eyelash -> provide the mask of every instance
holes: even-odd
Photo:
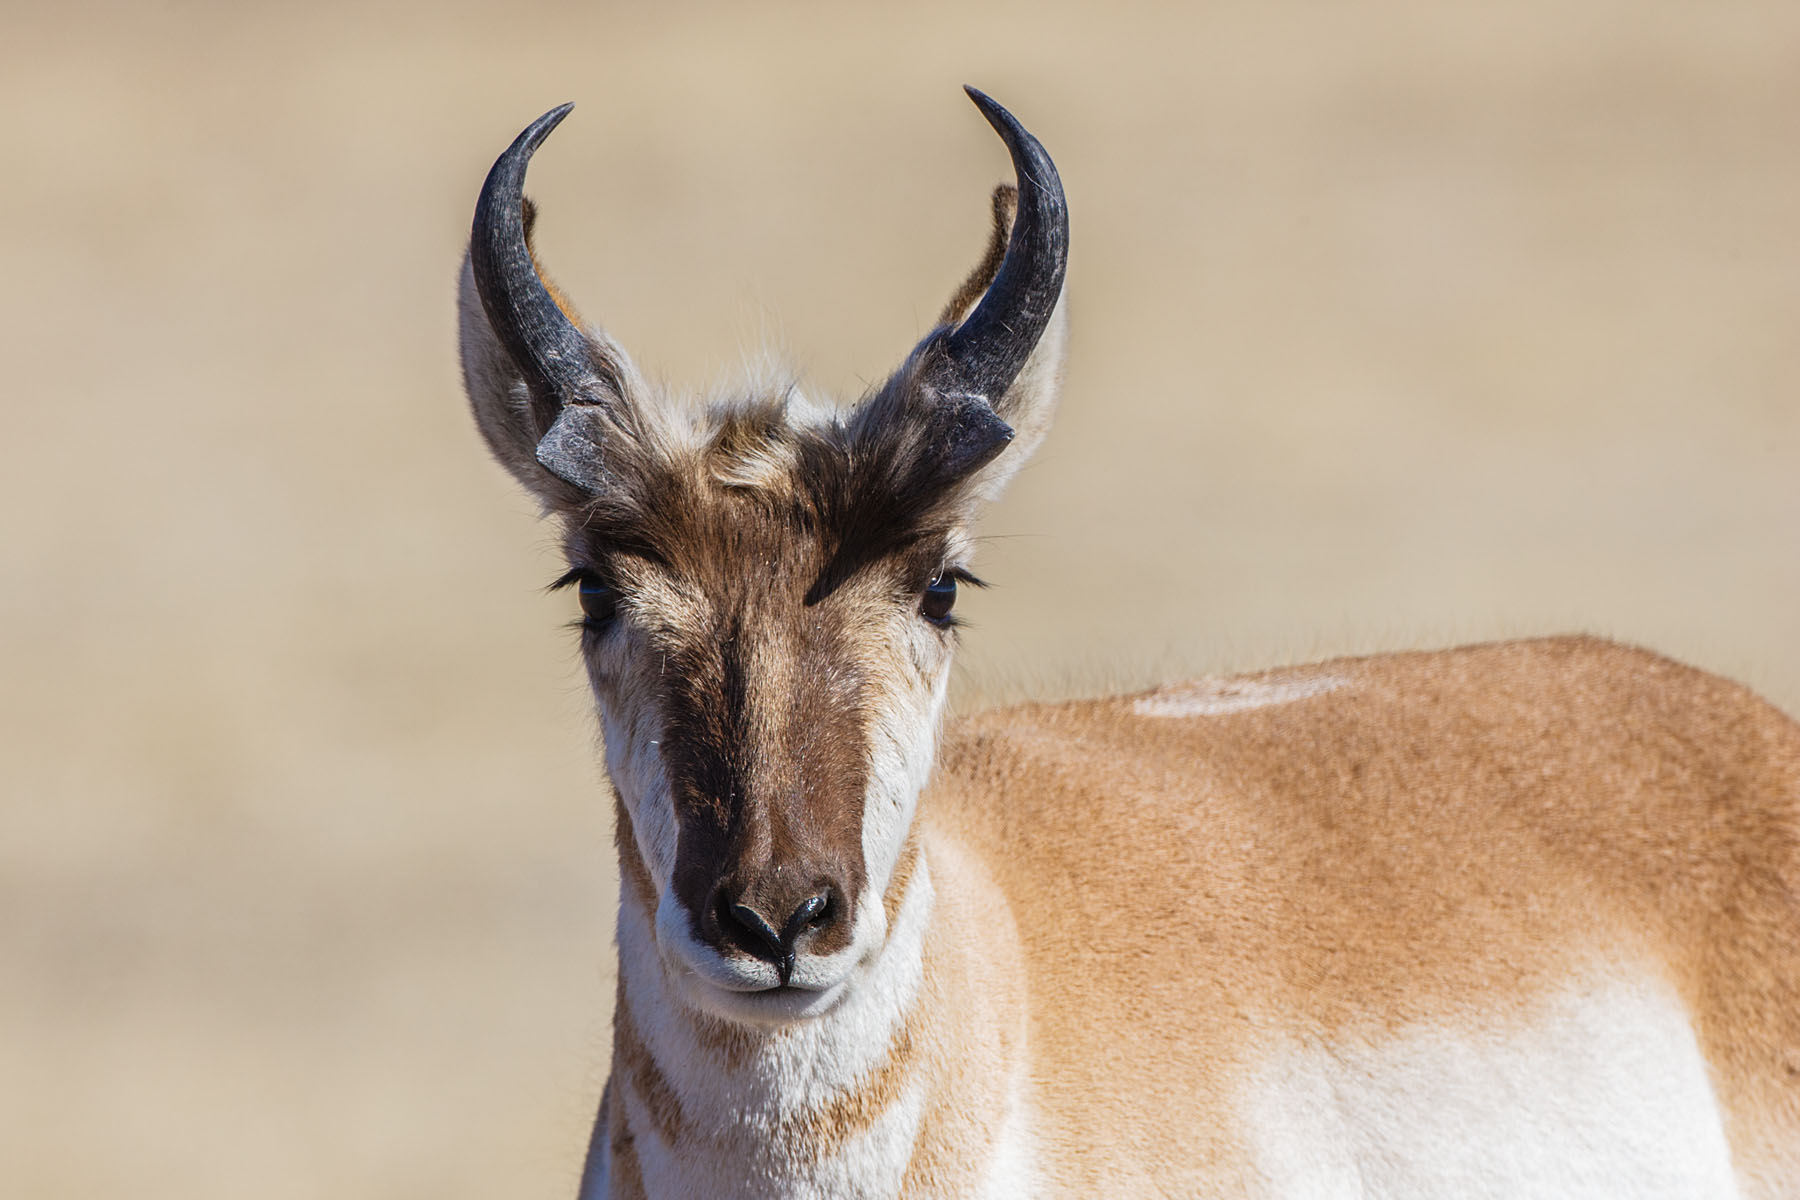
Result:
[[[572,624],[585,635],[600,636],[610,629],[615,620],[618,597],[616,589],[590,568],[576,566],[551,583],[547,590],[553,592],[576,586],[585,615]],[[960,565],[941,569],[920,590],[920,615],[932,624],[947,630],[959,627],[963,622],[951,612],[956,599],[956,585],[963,584],[984,589],[985,582]],[[942,601],[942,612],[935,615],[930,611],[935,601]]]
[[[609,629],[617,618],[618,591],[596,572],[587,568],[575,568],[560,577],[549,586],[551,591],[576,586],[584,616],[575,623],[586,635],[600,636]]]
[[[952,630],[961,626],[963,622],[952,612],[957,596],[957,583],[965,583],[977,587],[986,586],[981,580],[960,566],[942,568],[919,592],[919,615],[928,622],[942,629]]]

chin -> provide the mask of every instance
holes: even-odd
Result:
[[[853,986],[850,978],[821,989],[790,986],[740,991],[717,986],[688,971],[681,976],[682,992],[693,1007],[713,1017],[732,1023],[766,1029],[778,1029],[815,1019],[835,1009]]]

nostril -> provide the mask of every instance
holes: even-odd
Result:
[[[722,888],[715,898],[715,916],[723,932],[743,949],[760,957],[778,959],[783,953],[780,935],[761,914],[747,905],[734,901]]]
[[[828,927],[839,919],[842,907],[829,886],[822,886],[791,909],[779,929],[752,903],[755,895],[745,894],[738,898],[731,887],[721,885],[713,894],[710,917],[716,924],[719,941],[775,965],[783,987],[787,984],[796,964],[798,941],[807,933]]]
[[[828,887],[807,898],[791,913],[782,930],[781,937],[784,947],[791,948],[798,937],[808,929],[819,929],[829,924],[835,916]]]

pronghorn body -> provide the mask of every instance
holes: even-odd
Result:
[[[615,1183],[583,1194],[1683,1197],[1800,1194],[1800,727],[1740,687],[1635,649],[1593,639],[1560,639],[1346,661],[1123,698],[984,713],[947,729],[939,777],[921,804],[918,863],[887,897],[897,933],[877,986],[811,1026],[753,1035],[695,1019],[669,997],[645,943],[646,879],[630,839],[622,841],[621,978],[613,1070],[590,1169]]]
[[[566,109],[538,121],[499,160],[482,194],[463,292],[464,366],[479,423],[499,458],[562,520],[618,805],[619,984],[612,1071],[590,1149],[582,1196],[1489,1196],[1800,1196],[1800,727],[1738,686],[1607,641],[1564,639],[1352,660],[1106,700],[995,711],[938,730],[970,523],[1045,431],[1059,378],[1065,217],[1053,164],[1005,111],[977,96],[1019,167],[1018,201],[1001,194],[991,253],[899,373],[846,413],[780,390],[685,410],[653,392],[617,349],[544,285],[526,246],[523,164]]]

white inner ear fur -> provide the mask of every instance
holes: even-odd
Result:
[[[1014,440],[989,464],[979,472],[973,482],[971,494],[984,503],[997,498],[1017,472],[1033,454],[1048,431],[1057,409],[1065,369],[1068,328],[1066,288],[1035,348],[1012,385],[995,406],[996,412],[1014,429]]]

